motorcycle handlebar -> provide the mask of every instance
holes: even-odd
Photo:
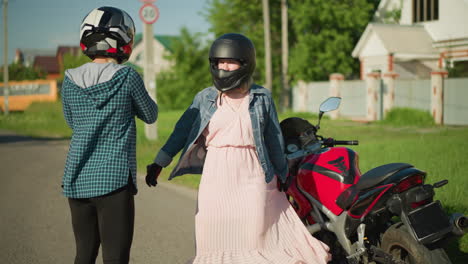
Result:
[[[357,140],[334,140],[334,144],[337,145],[359,145],[359,141]]]
[[[321,140],[313,144],[310,144],[306,146],[298,151],[288,154],[286,156],[288,160],[292,160],[301,157],[308,155],[317,151],[321,149],[322,146],[331,147],[335,146],[336,145],[357,145],[359,144],[358,140],[343,141],[341,140],[335,140],[331,138],[326,138],[328,139]]]
[[[323,143],[326,147],[327,146],[331,147],[337,145],[358,145],[359,143],[359,141],[357,140],[335,140],[331,138],[327,138],[329,139],[325,139]]]

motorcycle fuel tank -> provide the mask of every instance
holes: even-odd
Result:
[[[312,196],[336,215],[342,214],[343,209],[336,205],[336,198],[346,189],[357,182],[361,175],[358,164],[358,154],[349,148],[343,147],[323,148],[320,152],[305,157],[298,171],[297,178],[297,183],[298,187]]]

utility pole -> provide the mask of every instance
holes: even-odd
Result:
[[[3,13],[4,35],[4,70],[3,68],[4,90],[3,94],[4,96],[4,114],[7,115],[9,114],[9,103],[8,99],[9,93],[8,80],[9,82],[8,69],[8,42],[7,21],[7,12],[8,0],[3,0]]]
[[[265,85],[267,89],[272,90],[272,74],[271,53],[271,47],[270,26],[269,5],[268,0],[262,0],[263,9],[264,31],[265,54],[265,61],[266,79],[266,83]]]
[[[288,59],[289,55],[288,38],[288,11],[287,0],[281,0],[281,8],[282,28],[281,33],[282,31],[282,91],[280,101],[280,111],[282,112],[290,107],[291,101],[291,93],[289,84],[288,71]]]
[[[144,80],[145,86],[151,98],[156,102],[156,78],[154,58],[154,53],[153,44],[154,40],[153,25],[159,17],[159,10],[156,6],[152,4],[156,0],[139,0],[144,3],[139,12],[141,20],[144,22],[143,29],[144,27],[143,35],[144,53]],[[148,139],[154,140],[158,138],[157,127],[157,121],[153,124],[145,124],[145,134]]]

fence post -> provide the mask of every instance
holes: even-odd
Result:
[[[395,80],[399,75],[399,74],[392,72],[388,72],[383,74],[383,81],[385,85],[384,88],[384,97],[383,101],[384,105],[384,109],[383,114],[385,115],[381,118],[384,119],[387,113],[393,108],[395,97]]]
[[[378,100],[378,93],[380,86],[380,79],[381,75],[380,72],[372,72],[367,74],[366,78],[367,94],[367,114],[366,119],[369,121],[376,121],[378,116],[377,110]]]
[[[297,87],[296,94],[295,92],[295,97],[297,101],[297,109],[293,109],[296,111],[302,112],[306,112],[308,111],[307,106],[308,98],[308,94],[307,83],[301,80],[299,80],[296,87]]]
[[[443,69],[441,69],[438,71],[431,72],[431,85],[432,89],[431,94],[431,109],[432,115],[436,124],[443,124],[444,122],[443,118],[444,112],[444,78],[448,76],[448,72]]]
[[[332,97],[340,97],[341,95],[341,87],[344,80],[344,76],[342,74],[338,73],[334,73],[329,76],[330,83],[330,87],[329,94]],[[337,119],[339,116],[339,109],[336,110],[329,113],[332,120],[333,119]]]

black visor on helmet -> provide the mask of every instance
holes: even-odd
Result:
[[[233,89],[238,88],[245,83],[249,81],[255,69],[256,60],[255,55],[255,48],[252,42],[246,37],[240,34],[233,33],[229,33],[223,35],[214,41],[211,47],[209,55],[210,66],[210,70],[212,77],[214,86],[219,90],[223,92]],[[218,69],[218,63],[219,59],[232,59],[240,62],[240,68],[233,71],[229,71]]]

